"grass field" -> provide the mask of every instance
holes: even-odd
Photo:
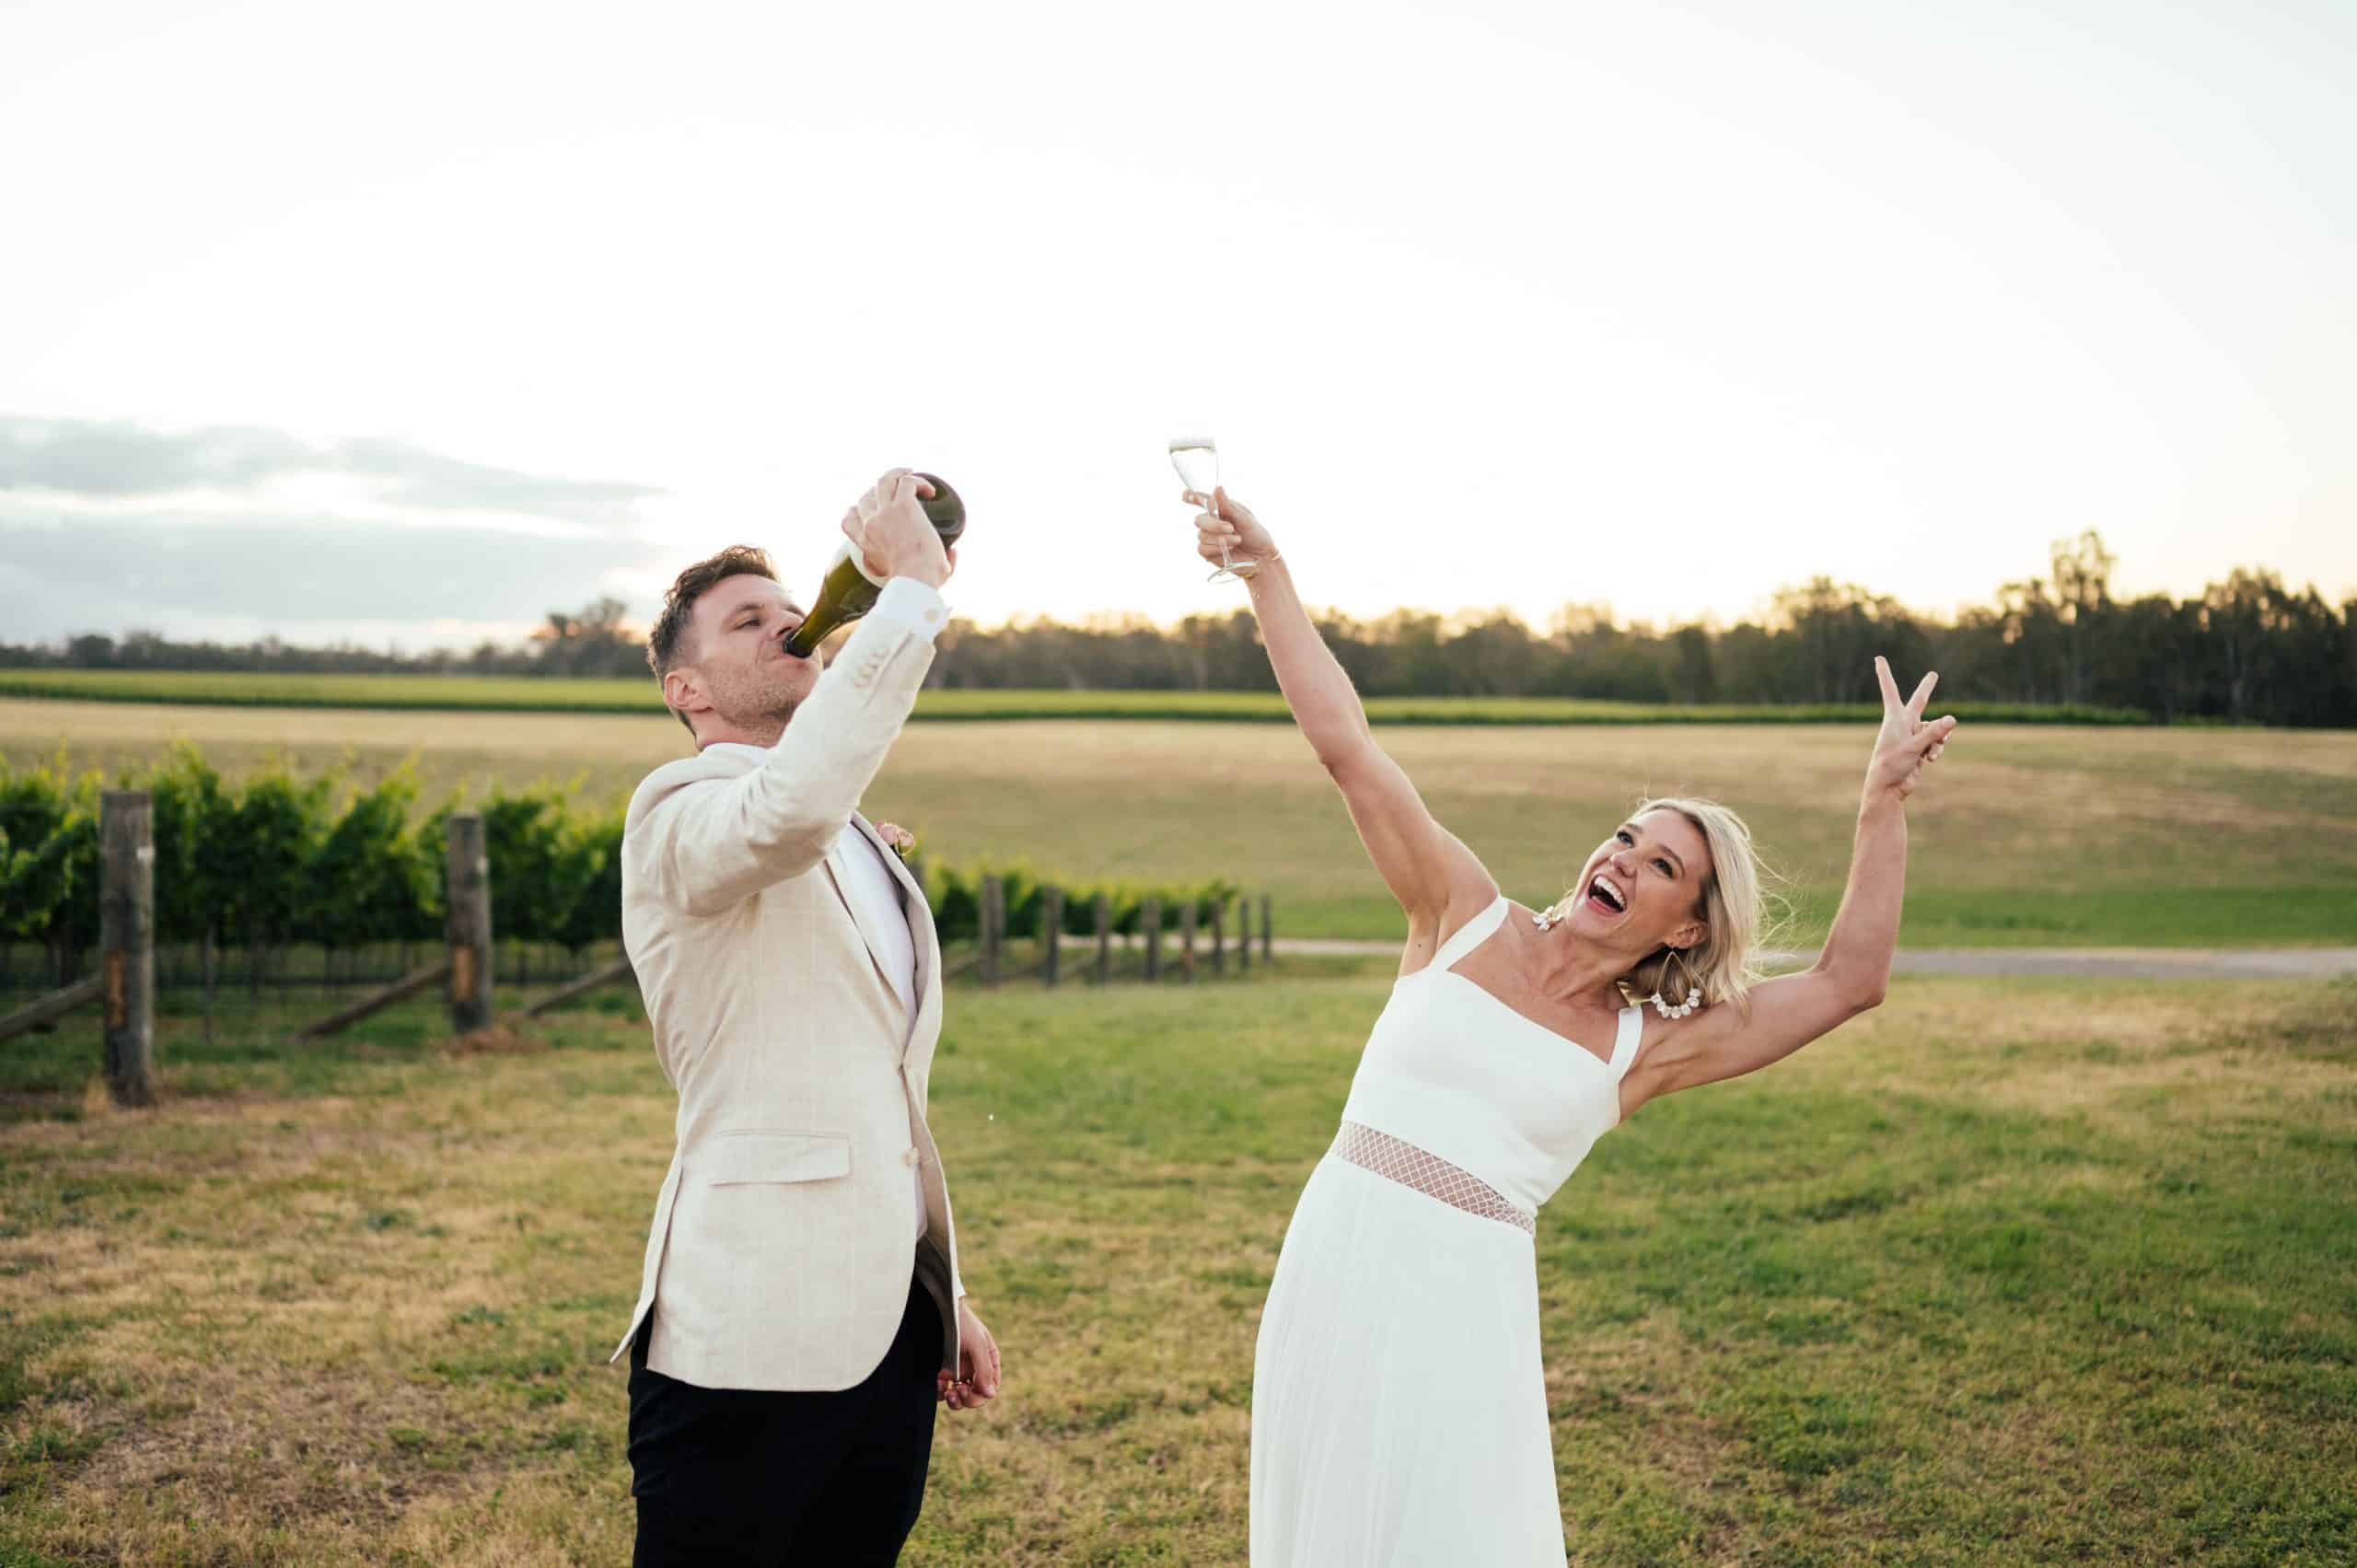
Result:
[[[146,704],[636,714],[663,713],[652,679],[548,679],[521,677],[297,674],[0,669],[0,699],[132,703]],[[1845,723],[1874,719],[1879,711],[1865,703],[1766,706],[1654,704],[1564,698],[1382,698],[1367,703],[1378,722],[1418,725],[1769,724]],[[1290,716],[1278,694],[1244,692],[935,690],[924,692],[914,714],[920,720],[996,721],[1041,719],[1286,723]],[[1980,703],[1955,711],[1987,722],[2146,725],[2149,716],[2132,709]]]
[[[1912,868],[1904,941],[1910,945],[2308,945],[2357,943],[2357,733],[1975,726],[1966,728],[1912,806]],[[869,815],[914,827],[931,853],[959,860],[1025,857],[1042,869],[1081,877],[1227,877],[1274,896],[1283,935],[1395,936],[1399,917],[1365,862],[1340,802],[1296,732],[1248,724],[1011,721],[911,726],[865,800]],[[1801,943],[1821,932],[1844,877],[1859,775],[1872,732],[1866,726],[1628,726],[1562,727],[1385,726],[1379,732],[1440,816],[1526,902],[1549,902],[1639,793],[1700,793],[1744,811],[1791,885]],[[415,753],[434,800],[451,788],[574,779],[596,796],[620,796],[651,768],[687,750],[685,733],[660,716],[180,707],[0,701],[0,751],[21,762],[69,741],[75,756],[110,770],[139,764],[181,736],[232,770],[280,749],[315,769],[344,760],[367,777]]]
[[[1764,1075],[1655,1105],[1608,1137],[1542,1217],[1538,1246],[1554,1446],[1576,1563],[2345,1564],[2357,1540],[2357,988],[1902,980],[1886,1007]],[[262,1031],[230,1029],[214,1049],[168,1030],[161,1110],[115,1113],[87,1083],[99,1043],[88,1021],[1,1054],[0,1400],[0,1563],[508,1565],[624,1562],[629,1527],[621,1377],[602,1364],[634,1296],[644,1222],[670,1148],[672,1104],[634,1018],[583,1013],[485,1050],[452,1055],[422,1011],[374,1025],[361,1042],[289,1051]],[[1253,1327],[1295,1194],[1328,1140],[1384,979],[1295,966],[1222,989],[954,994],[932,1115],[957,1189],[967,1278],[1006,1349],[1006,1393],[983,1412],[944,1421],[912,1564],[1240,1562]]]

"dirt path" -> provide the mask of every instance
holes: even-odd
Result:
[[[2357,971],[2357,947],[2262,949],[2183,948],[1955,948],[1901,949],[1895,958],[1894,972],[1912,974],[2039,975],[2171,979],[2321,979]],[[1382,940],[1279,938],[1275,945],[1280,953],[1339,955],[1392,953],[1398,944]],[[1814,955],[1804,953],[1770,954],[1771,967],[1797,967]]]

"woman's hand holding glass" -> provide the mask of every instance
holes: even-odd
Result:
[[[1271,534],[1248,507],[1228,495],[1223,487],[1207,495],[1192,490],[1183,493],[1183,499],[1200,508],[1194,519],[1198,531],[1198,551],[1202,559],[1215,565],[1229,562],[1237,575],[1248,576],[1266,562],[1277,559],[1279,553]]]

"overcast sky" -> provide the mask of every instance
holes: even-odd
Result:
[[[1825,573],[1939,610],[2042,568],[2049,541],[2096,527],[2121,559],[2119,587],[2186,593],[2245,563],[2342,595],[2357,575],[2357,5],[2102,0],[1558,5],[1109,6],[70,5],[0,3],[0,147],[7,147],[7,231],[0,245],[0,639],[147,625],[182,635],[465,643],[613,591],[644,615],[680,563],[724,541],[768,543],[807,586],[848,501],[885,466],[936,468],[966,494],[973,523],[952,601],[981,619],[1135,609],[1162,619],[1241,601],[1202,578],[1164,449],[1173,434],[1215,435],[1234,489],[1272,522],[1309,598],[1355,610],[1608,602],[1628,617],[1740,616],[1777,586]]]

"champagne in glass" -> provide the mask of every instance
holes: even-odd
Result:
[[[1168,448],[1173,465],[1186,488],[1203,495],[1205,510],[1215,515],[1215,497],[1220,480],[1216,445],[1209,436],[1177,438],[1169,442]],[[1231,560],[1223,540],[1221,568],[1211,575],[1209,581],[1225,583],[1244,580],[1257,568],[1253,562]]]
[[[864,617],[877,603],[885,580],[873,576],[848,538],[844,538],[822,579],[816,600],[804,621],[784,643],[784,651],[797,657],[808,658],[830,633]],[[932,474],[916,475],[934,490],[931,497],[919,496],[919,504],[946,547],[956,542],[963,533],[967,517],[961,500],[946,482]]]

